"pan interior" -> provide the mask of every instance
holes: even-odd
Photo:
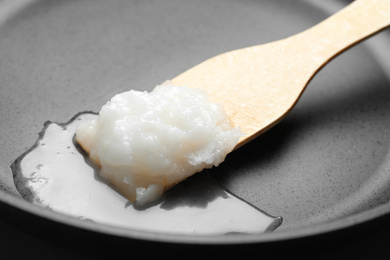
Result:
[[[81,111],[97,111],[114,94],[130,89],[151,91],[155,85],[173,77],[208,58],[227,51],[280,39],[299,32],[316,24],[344,5],[338,1],[312,4],[308,1],[233,1],[214,0],[210,1],[177,0],[155,1],[85,1],[43,1],[14,1],[22,4],[6,8],[0,26],[0,168],[1,197],[10,197],[14,204],[23,203],[14,186],[10,166],[15,159],[33,145],[45,121],[65,122]],[[222,185],[235,194],[272,215],[283,217],[284,223],[276,232],[296,230],[309,226],[337,221],[388,203],[390,196],[388,189],[389,178],[390,116],[390,48],[390,34],[387,30],[340,55],[316,75],[293,112],[278,125],[252,142],[229,155],[224,163],[209,173]]]

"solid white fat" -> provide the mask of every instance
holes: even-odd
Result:
[[[98,114],[80,113],[69,122],[65,124],[47,123],[35,145],[20,157],[12,167],[14,175],[15,185],[22,196],[27,200],[48,209],[88,221],[141,231],[148,231],[175,234],[187,234],[216,235],[232,233],[242,233],[257,234],[273,230],[281,224],[282,219],[270,216],[259,209],[226,191],[221,187],[206,173],[194,176],[166,194],[161,201],[140,209],[135,204],[129,205],[129,201],[96,176],[96,167],[91,167],[87,158],[79,152],[78,146],[74,144],[73,139],[76,129],[81,123],[98,118]]]
[[[114,96],[109,102],[102,107],[97,120],[91,120],[79,126],[76,132],[76,139],[94,162],[100,166],[100,175],[109,182],[123,195],[131,201],[141,205],[159,198],[163,192],[179,182],[204,169],[219,165],[234,148],[242,134],[239,128],[233,128],[229,119],[221,105],[209,101],[206,93],[202,90],[181,86],[167,85],[158,85],[151,93],[131,90]]]

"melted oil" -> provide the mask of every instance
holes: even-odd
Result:
[[[18,190],[25,199],[35,204],[52,209],[54,211],[90,221],[127,228],[157,232],[187,234],[217,235],[232,233],[244,233],[255,234],[275,230],[283,220],[279,217],[273,217],[228,192],[215,183],[206,171],[195,175],[166,192],[162,198],[153,205],[143,208],[136,208],[106,183],[99,178],[98,171],[74,140],[75,129],[81,122],[98,117],[93,113],[79,113],[70,122],[63,124],[47,122],[36,143],[32,148],[18,158],[12,166],[15,184]]]

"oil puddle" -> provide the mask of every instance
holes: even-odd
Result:
[[[75,130],[80,123],[98,116],[94,113],[80,113],[67,123],[62,124],[47,122],[34,146],[16,160],[12,166],[15,185],[24,199],[57,212],[89,221],[126,228],[163,233],[213,235],[236,233],[256,234],[275,230],[282,222],[282,217],[274,217],[246,202],[225,190],[216,183],[206,171],[197,174],[182,182],[166,192],[161,199],[154,204],[144,208],[136,208],[97,175],[98,169],[93,165],[74,139]]]

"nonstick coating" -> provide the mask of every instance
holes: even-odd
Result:
[[[14,186],[10,166],[15,159],[33,145],[45,121],[66,122],[80,111],[97,111],[114,94],[131,89],[150,91],[153,87],[210,57],[231,50],[281,39],[309,28],[346,5],[349,1],[319,1],[203,0],[89,1],[42,0],[38,1],[0,1],[0,116],[0,198],[3,217],[17,225],[22,223],[32,233],[40,232],[36,224],[31,231],[26,223],[37,223],[57,232],[73,232],[78,235],[103,239],[122,239],[135,245],[143,241],[154,243],[193,245],[233,245],[237,246],[281,243],[314,237],[324,237],[342,230],[379,223],[390,213],[390,154],[390,31],[386,30],[340,55],[317,74],[290,115],[278,125],[252,142],[230,154],[221,166],[211,171],[211,175],[230,191],[272,215],[284,217],[284,224],[273,233],[250,236],[245,235],[223,236],[186,236],[159,234],[111,227],[79,220],[35,206],[21,199]]]

